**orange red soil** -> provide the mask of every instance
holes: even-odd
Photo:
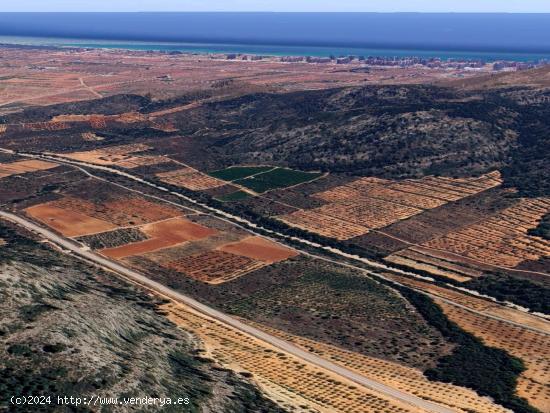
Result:
[[[69,237],[75,237],[113,230],[116,226],[108,222],[76,212],[64,209],[48,204],[43,204],[27,208],[25,211],[28,215],[54,229],[63,235]]]
[[[236,243],[228,244],[221,246],[218,250],[238,255],[265,262],[270,264],[288,259],[299,254],[295,251],[274,243],[261,237],[249,237]]]

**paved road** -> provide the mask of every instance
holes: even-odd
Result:
[[[400,401],[420,408],[430,412],[443,413],[451,413],[456,411],[451,409],[398,390],[359,374],[299,348],[292,344],[239,321],[217,310],[203,304],[192,298],[177,292],[159,283],[152,280],[137,272],[83,248],[79,245],[52,232],[26,219],[11,213],[0,211],[0,217],[11,221],[39,234],[45,238],[53,242],[77,255],[106,268],[110,269],[135,282],[145,287],[160,293],[186,305],[205,315],[278,348],[305,361],[323,368],[351,381]]]
[[[360,262],[381,270],[420,279],[425,278],[415,274],[398,269],[355,255],[349,254],[338,249],[321,245],[301,238],[291,237],[281,233],[261,227],[245,219],[225,212],[178,193],[129,173],[105,166],[86,163],[65,158],[53,153],[31,154],[18,152],[19,156],[46,160],[72,166],[89,176],[95,179],[101,180],[154,199],[179,206],[179,204],[121,185],[93,175],[84,168],[88,168],[112,173],[148,186],[182,199],[188,203],[193,204],[212,213],[216,218],[240,227],[255,234],[279,243],[281,239],[298,241],[307,246],[327,251],[345,258]],[[360,271],[373,277],[381,279],[400,286],[409,288],[431,297],[435,297],[449,304],[481,316],[500,321],[544,335],[550,335],[550,331],[540,329],[501,317],[476,310],[435,294],[429,293],[423,290],[402,284],[390,279],[379,273],[349,263],[315,254],[300,248],[294,248],[299,252],[310,257],[340,265]],[[472,292],[473,295],[492,301],[501,305],[495,298]],[[0,152],[11,153],[16,152],[0,147]],[[276,237],[271,238],[257,231],[261,230]],[[193,211],[188,205],[184,207]],[[450,285],[446,286],[451,289],[455,289]],[[193,210],[197,213],[202,211]],[[461,290],[468,292],[465,288]]]

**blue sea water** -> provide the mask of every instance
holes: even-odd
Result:
[[[0,43],[30,44],[173,51],[204,53],[244,53],[268,55],[296,55],[327,56],[331,55],[410,56],[496,60],[529,60],[550,59],[550,14],[455,14],[379,13],[0,13]]]

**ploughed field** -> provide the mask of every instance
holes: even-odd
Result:
[[[106,183],[87,178],[54,195],[55,199],[47,202],[35,201],[23,210],[26,215],[67,237],[71,237],[107,257],[131,265],[129,259],[143,257],[185,277],[214,284],[226,282],[258,269],[297,256],[296,252],[266,239],[254,236],[229,224],[222,225],[214,220],[210,224],[200,211],[194,211],[160,202]],[[86,193],[75,194],[86,188]]]

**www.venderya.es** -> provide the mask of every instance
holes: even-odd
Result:
[[[122,398],[112,397],[103,397],[95,395],[82,397],[68,396],[59,396],[55,397],[47,396],[25,396],[19,397],[13,396],[9,399],[12,405],[53,405],[80,406],[84,405],[89,406],[116,405],[156,406],[183,405],[189,405],[191,400],[187,397],[179,397],[175,398],[169,397],[126,397]]]

